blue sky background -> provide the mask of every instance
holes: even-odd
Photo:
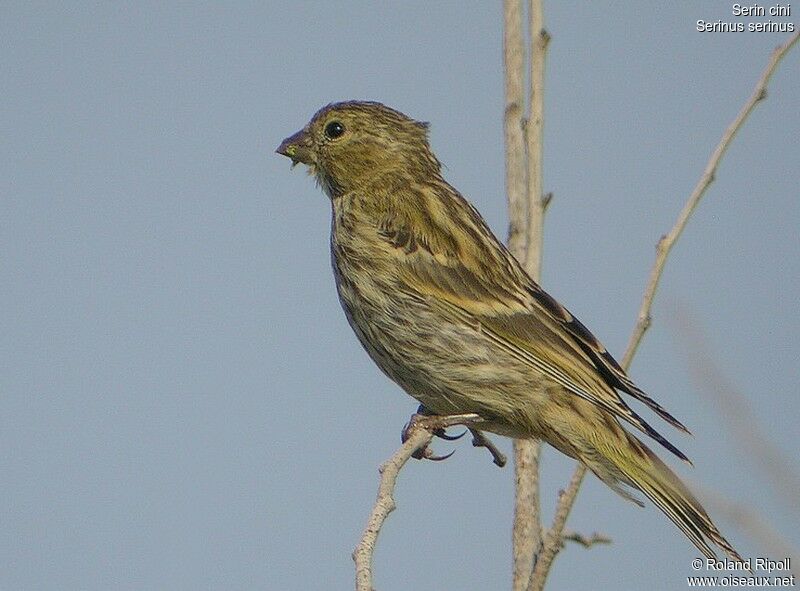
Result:
[[[328,201],[305,175],[272,150],[328,101],[356,98],[379,100],[432,124],[431,141],[450,181],[474,202],[500,237],[507,224],[503,183],[501,7],[498,2],[295,2],[1,3],[0,13],[0,589],[352,589],[351,554],[376,493],[378,465],[398,447],[400,428],[417,405],[373,367],[340,312],[328,264]],[[627,343],[658,237],[669,229],[723,131],[748,97],[773,48],[788,37],[779,33],[698,33],[696,20],[733,20],[730,2],[545,3],[551,40],[546,77],[545,189],[556,194],[546,220],[543,283],[619,356]],[[694,438],[671,434],[697,467],[676,466],[680,476],[755,510],[798,548],[799,512],[774,492],[764,471],[732,437],[713,397],[691,376],[690,363],[703,358],[683,335],[675,314],[683,309],[705,335],[705,349],[752,405],[756,427],[798,467],[800,284],[800,47],[778,70],[766,100],[747,122],[668,264],[650,330],[632,368],[632,377],[693,430]],[[485,452],[460,441],[454,458],[442,463],[414,462],[400,476],[397,501],[376,553],[376,587],[382,591],[509,588],[513,470],[495,468]],[[656,508],[637,509],[589,476],[568,527],[612,536],[614,545],[585,550],[571,545],[556,560],[549,588],[683,589],[696,550]],[[550,449],[544,457],[543,506],[549,514],[573,464]],[[721,529],[746,556],[766,552],[710,505]]]

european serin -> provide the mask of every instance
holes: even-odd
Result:
[[[709,541],[737,560],[741,559],[681,481],[652,451],[619,424],[622,419],[685,461],[685,455],[659,434],[622,399],[618,390],[640,401],[673,426],[686,432],[683,425],[637,386],[585,326],[534,282],[488,227],[477,211],[441,176],[440,163],[429,147],[426,125],[379,103],[355,101],[332,104],[321,109],[302,130],[283,141],[276,152],[307,165],[332,203],[331,253],[336,285],[348,321],[372,359],[393,380],[432,412],[441,415],[476,413],[484,420],[481,429],[516,438],[539,438],[581,462],[616,492],[641,505],[625,488],[636,488],[653,501],[707,557],[715,557]]]

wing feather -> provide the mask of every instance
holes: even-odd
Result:
[[[605,348],[583,324],[527,276],[506,249],[496,241],[479,217],[468,216],[455,235],[451,227],[447,241],[435,241],[424,235],[425,224],[404,224],[402,216],[394,216],[381,226],[381,234],[397,249],[400,260],[400,277],[405,286],[416,295],[428,298],[453,318],[477,325],[499,346],[536,370],[548,376],[570,392],[593,403],[642,431],[687,463],[689,459],[627,405],[616,390],[625,392],[644,403],[670,424],[684,431],[686,427],[637,387]],[[476,245],[487,241],[475,240],[475,233],[489,237],[492,249],[486,248],[476,252]],[[437,243],[449,247],[436,249]],[[442,228],[429,228],[441,233]]]

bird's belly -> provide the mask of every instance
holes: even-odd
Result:
[[[475,326],[446,319],[422,297],[409,294],[390,282],[381,282],[380,273],[360,272],[341,268],[333,259],[339,297],[349,322],[367,352],[384,373],[432,411],[438,414],[476,413],[500,423],[492,430],[515,436],[530,435],[531,414],[545,400],[542,378],[490,339]],[[525,424],[525,434],[517,423]]]

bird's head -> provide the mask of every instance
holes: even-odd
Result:
[[[283,141],[276,151],[292,160],[293,164],[300,162],[306,165],[330,198],[364,187],[380,178],[395,174],[439,174],[440,164],[430,149],[427,137],[427,124],[413,120],[402,113],[377,102],[349,101],[331,104],[319,110],[304,128]]]

